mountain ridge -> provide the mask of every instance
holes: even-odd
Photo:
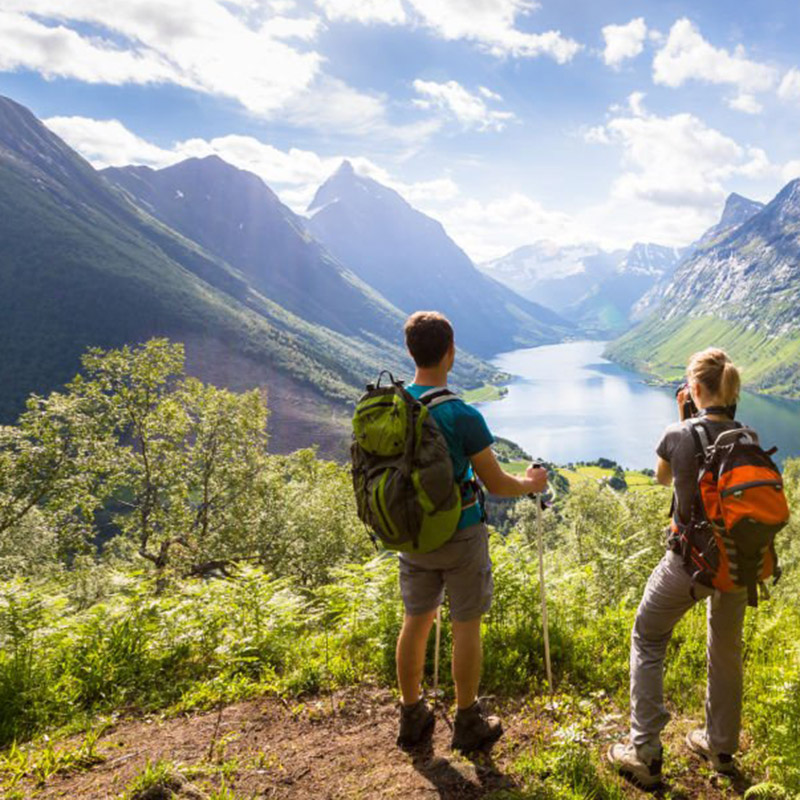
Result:
[[[606,251],[592,243],[564,246],[542,241],[518,248],[502,258],[479,265],[482,270],[530,299],[538,297],[543,304],[550,307],[574,323],[585,335],[602,337],[620,332],[631,325],[630,317],[635,303],[660,280],[671,274],[680,258],[680,249],[649,243],[635,243],[630,250]]]
[[[73,378],[81,356],[89,346],[116,347],[163,335],[186,344],[188,372],[238,390],[265,386],[270,396],[270,429],[274,448],[284,450],[317,443],[326,454],[343,455],[347,437],[347,410],[366,381],[374,378],[377,365],[387,365],[402,373],[408,369],[408,359],[399,340],[390,342],[369,331],[355,339],[296,316],[251,286],[242,272],[158,220],[91,167],[27,109],[10,99],[0,97],[0,233],[5,251],[0,270],[5,291],[0,294],[0,335],[7,344],[0,368],[0,419],[13,421],[31,392],[46,393]],[[497,374],[492,369],[462,353],[459,377],[470,375],[476,386]],[[399,331],[400,315],[396,311],[394,324]]]
[[[743,369],[746,384],[753,389],[800,398],[800,178],[787,183],[770,202],[758,210],[751,206],[745,220],[717,235],[681,264],[653,312],[637,326],[610,346],[607,353],[613,359],[666,379],[674,379],[680,375],[690,352],[711,345],[724,347]]]
[[[365,329],[387,339],[400,340],[403,315],[331,256],[309,236],[302,220],[282,203],[276,194],[255,174],[235,168],[215,155],[200,159],[189,159],[158,171],[145,167],[108,168],[100,173],[124,190],[168,226],[186,236],[240,271],[251,285],[282,306],[304,318],[348,335],[358,335]]]

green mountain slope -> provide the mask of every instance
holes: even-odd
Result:
[[[136,203],[172,228],[239,270],[251,285],[285,308],[308,320],[349,335],[357,335],[366,330],[392,341],[400,338],[404,315],[339,263],[309,234],[300,218],[284,205],[258,176],[236,168],[215,156],[202,159],[190,159],[162,170],[138,167],[104,170],[102,174],[130,194]]]
[[[766,206],[738,226],[721,234],[679,267],[660,304],[643,322],[611,345],[607,351],[610,358],[665,379],[678,379],[691,352],[713,345],[726,348],[741,367],[746,385],[760,391],[800,398],[800,179],[790,183]]]
[[[0,322],[4,353],[0,368],[0,420],[9,421],[20,411],[29,392],[48,392],[76,373],[80,356],[88,346],[113,347],[159,335],[186,342],[188,369],[199,377],[236,388],[265,386],[270,396],[271,426],[275,448],[287,449],[319,441],[327,452],[338,451],[344,440],[346,405],[380,364],[405,372],[409,361],[401,349],[368,332],[355,339],[298,317],[252,288],[243,274],[134,206],[23,107],[0,98]],[[465,358],[460,376],[477,385],[494,373],[488,366]]]

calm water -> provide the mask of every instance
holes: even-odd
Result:
[[[516,377],[504,400],[479,405],[494,434],[516,441],[533,456],[559,463],[608,457],[630,468],[654,467],[654,449],[665,426],[678,418],[673,390],[645,385],[642,377],[602,358],[605,342],[575,342],[513,351],[495,358],[494,365]],[[779,447],[778,459],[800,455],[800,403],[747,394],[742,399],[737,419],[758,430],[763,445]]]

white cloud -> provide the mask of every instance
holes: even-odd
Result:
[[[595,126],[592,126],[582,129],[582,136],[585,142],[592,144],[610,144],[612,143],[607,131],[605,125],[599,125]]]
[[[786,163],[782,169],[782,179],[787,182],[800,178],[800,158]]]
[[[82,0],[68,4],[60,0],[3,0],[0,16],[0,70],[35,70],[49,79],[62,78],[112,85],[170,84],[238,102],[247,111],[262,118],[325,131],[336,136],[370,136],[415,148],[443,125],[439,117],[399,126],[390,120],[391,100],[383,94],[357,90],[327,72],[327,62],[313,46],[323,25],[320,17],[303,11],[293,0],[193,0],[189,14],[184,0]],[[527,0],[318,0],[330,17],[413,24],[431,29],[446,39],[469,39],[497,55],[533,56],[547,54],[561,62],[569,60],[580,46],[553,31],[540,34],[525,33],[516,27],[517,18],[536,7]],[[487,111],[487,127],[500,127],[508,112]],[[482,102],[497,99],[480,91]]]
[[[540,33],[524,32],[517,27],[517,18],[528,14],[538,8],[538,3],[527,0],[408,0],[418,16],[420,22],[446,40],[458,40],[463,39],[476,42],[483,50],[497,57],[520,57],[531,58],[546,55],[563,64],[572,60],[582,47],[579,43],[553,30]]]
[[[118,119],[100,120],[78,116],[68,117],[47,118],[44,123],[98,169],[110,166],[124,166],[130,164],[144,165],[156,168],[167,166],[180,160],[175,153],[161,148],[141,138],[130,131]]]
[[[16,66],[37,70],[49,77],[69,77],[111,84],[169,82],[199,91],[233,98],[254,114],[268,115],[275,112],[293,97],[309,88],[320,72],[321,56],[313,51],[302,51],[286,43],[285,39],[308,39],[314,37],[317,23],[312,19],[289,19],[273,16],[260,19],[238,14],[215,0],[193,0],[190,14],[181,0],[120,0],[112,5],[102,0],[86,0],[68,4],[55,0],[5,0],[4,7],[9,10],[0,26],[0,52],[6,69],[15,67],[8,54],[15,53]],[[113,47],[104,40],[74,29],[75,24],[90,25],[120,43]]]
[[[510,112],[491,109],[479,94],[473,94],[455,81],[440,83],[418,79],[413,82],[414,89],[422,98],[414,101],[415,106],[425,109],[437,109],[448,116],[452,116],[462,124],[464,128],[474,128],[481,131],[493,130],[501,131],[509,121],[515,119],[515,115]],[[486,98],[502,99],[483,87],[479,92]]]
[[[426,27],[445,40],[466,40],[475,42],[483,50],[497,57],[519,57],[532,58],[545,55],[563,64],[569,61],[582,49],[580,44],[556,31],[532,33],[521,30],[517,24],[518,18],[527,15],[540,7],[536,0],[405,0],[405,8],[402,0],[315,0],[329,20],[357,21],[363,23],[405,24]]]
[[[611,186],[610,196],[605,203],[581,212],[580,218],[589,229],[618,240],[636,229],[647,232],[647,239],[673,245],[686,244],[716,221],[721,206],[729,191],[728,183],[734,179],[754,181],[773,180],[783,168],[771,163],[763,149],[740,144],[688,112],[663,117],[647,112],[639,95],[630,97],[628,112],[620,110],[603,126],[586,130],[583,137],[587,142],[619,146],[622,151],[622,170]]]
[[[499,94],[495,92],[484,86],[479,86],[478,89],[479,92],[484,98],[500,102],[503,101],[503,97]]]
[[[763,151],[743,147],[732,139],[707,125],[692,114],[682,113],[667,117],[645,114],[637,116],[622,116],[611,120],[605,127],[611,141],[622,145],[626,170],[614,183],[613,193],[617,198],[642,200],[668,206],[703,208],[716,205],[727,195],[721,181],[737,175],[752,177],[765,170]]]
[[[625,60],[636,57],[643,52],[645,40],[647,39],[647,28],[644,18],[640,17],[632,20],[625,25],[608,25],[603,28],[602,32],[605,42],[603,57],[605,64],[618,69]]]
[[[365,24],[374,22],[388,24],[401,24],[407,21],[406,13],[400,0],[317,0],[317,4],[331,21],[343,20],[359,22]]]
[[[800,102],[800,69],[792,68],[784,75],[778,90],[778,95],[782,100],[792,102]]]
[[[645,116],[647,112],[645,111],[644,104],[645,93],[639,91],[635,91],[628,96],[628,104],[631,114],[636,117],[641,117]]]
[[[145,49],[121,50],[109,41],[96,37],[89,39],[62,25],[45,25],[20,13],[0,11],[0,71],[27,69],[37,70],[46,78],[67,77],[91,83],[108,83],[112,84],[131,83],[143,84],[176,81],[178,76],[173,66],[159,54]]]
[[[460,195],[459,185],[451,178],[446,177],[431,180],[411,183],[398,182],[390,179],[389,183],[411,204],[416,206],[428,203],[443,203],[451,201]]]
[[[255,173],[280,195],[281,199],[299,213],[303,213],[310,202],[317,187],[335,171],[344,158],[348,158],[357,171],[397,190],[410,201],[445,202],[456,197],[460,191],[454,181],[447,177],[412,183],[399,181],[384,169],[364,157],[343,155],[321,156],[315,152],[296,148],[282,150],[250,136],[226,135],[209,140],[196,138],[180,141],[167,148],[158,146],[133,133],[117,120],[100,120],[76,116],[72,117],[53,117],[43,122],[98,169],[113,166],[144,165],[159,169],[189,158],[217,155],[234,166]]]
[[[441,125],[433,119],[398,127],[388,121],[388,99],[382,95],[359,91],[323,72],[324,58],[310,47],[322,25],[318,16],[285,16],[295,7],[280,0],[267,5],[261,0],[193,0],[190,14],[183,0],[119,0],[111,6],[104,0],[85,0],[69,4],[56,0],[4,0],[0,21],[0,70],[32,69],[49,78],[63,77],[110,85],[170,83],[217,96],[232,98],[255,115],[345,136],[373,135],[412,144],[421,142]]]
[[[739,95],[726,101],[730,108],[749,114],[760,114],[763,110],[763,106],[754,95],[746,93],[740,93]]]
[[[702,208],[659,205],[638,200],[613,197],[604,202],[582,209],[576,216],[576,223],[586,234],[586,241],[591,241],[608,250],[628,248],[636,241],[653,242],[667,246],[682,247],[697,239],[706,230],[718,221],[722,203],[715,207]]]
[[[547,239],[562,244],[578,243],[586,233],[579,229],[574,219],[567,214],[547,209],[536,200],[521,192],[514,192],[506,196],[494,198],[485,202],[474,199],[466,199],[455,203],[451,202],[440,206],[434,203],[422,203],[419,208],[442,222],[448,233],[477,263],[499,257],[516,248],[541,239]]]
[[[674,23],[666,41],[655,57],[653,63],[653,78],[656,83],[676,88],[692,80],[719,85],[729,85],[737,90],[739,96],[728,103],[731,107],[750,113],[755,113],[756,102],[754,95],[771,89],[777,81],[777,72],[772,66],[748,59],[741,45],[732,52],[714,46],[704,39],[694,24],[688,18],[683,18]]]
[[[313,152],[294,148],[284,151],[250,136],[229,135],[208,139],[194,138],[178,142],[167,148],[159,147],[133,133],[117,120],[101,120],[77,117],[56,117],[44,120],[46,125],[99,169],[110,166],[143,165],[159,169],[192,157],[203,157],[215,154],[237,167],[254,172],[268,183],[293,186],[318,183],[325,179],[340,163],[342,157],[324,158]],[[358,164],[365,159],[352,159]]]

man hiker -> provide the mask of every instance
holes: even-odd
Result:
[[[406,612],[396,651],[398,681],[403,698],[398,745],[407,748],[418,744],[433,732],[434,714],[420,694],[427,640],[446,588],[449,597],[453,639],[452,666],[457,706],[452,747],[467,753],[491,744],[503,734],[499,718],[488,715],[477,698],[482,660],[480,619],[490,608],[493,588],[492,568],[488,550],[488,534],[474,472],[491,494],[508,497],[544,492],[548,478],[544,468],[528,468],[524,479],[503,472],[491,448],[494,440],[480,412],[459,399],[430,406],[430,411],[447,442],[456,481],[461,486],[462,512],[455,534],[443,545],[430,553],[400,553],[400,588]],[[411,315],[405,323],[405,341],[416,366],[414,381],[405,388],[415,398],[445,386],[456,355],[453,327],[441,313],[421,310]]]

